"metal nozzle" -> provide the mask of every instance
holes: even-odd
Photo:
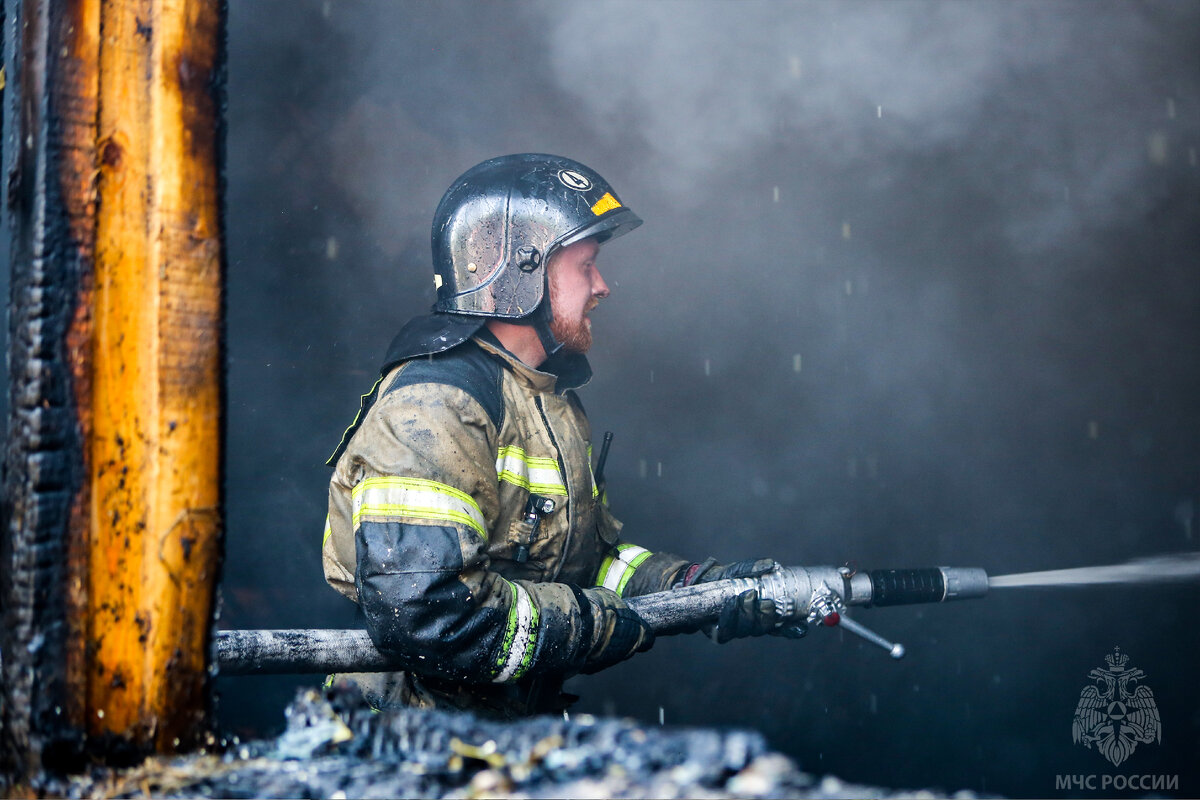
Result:
[[[989,588],[989,579],[986,571],[980,568],[944,567],[939,567],[944,579],[945,591],[944,600],[976,598],[986,596]]]
[[[941,602],[948,600],[981,597],[987,594],[988,580],[986,572],[978,568],[938,567],[933,568],[870,570],[871,591],[870,604],[880,606]]]

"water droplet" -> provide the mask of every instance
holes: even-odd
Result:
[[[1168,139],[1165,133],[1159,131],[1155,131],[1148,136],[1147,143],[1147,156],[1149,161],[1153,164],[1162,165],[1167,162],[1169,154]]]

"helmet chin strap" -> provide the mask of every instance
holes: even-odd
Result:
[[[564,347],[562,343],[557,341],[551,329],[551,324],[553,317],[548,286],[544,293],[542,301],[534,312],[527,318],[537,334],[548,359],[553,356]]]
[[[548,277],[548,271],[543,280],[543,293],[542,300],[534,311],[523,318],[512,320],[515,324],[527,325],[533,328],[536,333],[548,359],[556,354],[563,348],[563,344],[557,340],[551,329],[553,314]]]

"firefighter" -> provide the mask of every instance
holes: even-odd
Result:
[[[699,563],[625,542],[592,470],[592,432],[575,391],[590,379],[591,310],[610,293],[596,263],[601,246],[642,224],[599,174],[574,160],[538,153],[493,158],[466,171],[446,192],[434,214],[432,240],[437,298],[432,314],[412,319],[392,341],[379,377],[334,455],[322,556],[326,581],[360,606],[374,644],[404,666],[404,672],[350,675],[374,705],[464,708],[506,717],[563,709],[571,698],[560,691],[567,676],[604,669],[652,646],[655,634],[622,598],[707,580],[761,574],[773,566],[771,559],[752,559],[722,567],[710,559]],[[775,631],[779,620],[771,603],[750,592],[730,602],[709,634],[719,641]]]

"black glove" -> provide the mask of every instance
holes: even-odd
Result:
[[[782,625],[783,621],[777,611],[774,600],[760,597],[757,590],[751,589],[729,599],[720,610],[716,624],[702,627],[704,633],[717,643],[724,643],[734,639],[768,634],[799,639],[806,632],[803,625]],[[776,562],[770,558],[748,559],[721,566],[712,557],[699,564],[693,564],[685,573],[681,585],[690,585],[733,578],[758,577],[774,568]]]
[[[644,652],[652,647],[656,635],[649,625],[614,592],[602,587],[582,589],[573,586],[580,608],[583,633],[583,662],[580,672],[591,674],[629,658],[637,652]]]
[[[770,571],[775,565],[775,560],[767,558],[746,559],[727,565],[718,564],[715,558],[711,557],[700,563],[691,565],[684,574],[681,585],[688,586],[698,583],[709,582],[735,578],[757,577]]]

